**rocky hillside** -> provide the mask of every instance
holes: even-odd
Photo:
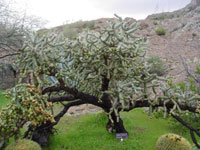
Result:
[[[143,28],[139,32],[149,40],[149,46],[150,50],[148,51],[150,55],[157,55],[166,60],[172,70],[168,74],[172,74],[176,81],[181,81],[185,79],[185,73],[181,57],[187,59],[193,60],[196,58],[200,58],[200,0],[192,0],[192,2],[184,8],[173,12],[165,13],[155,14],[148,16],[145,20],[139,21]],[[158,28],[162,28],[166,31],[166,35],[161,36],[157,35],[155,31]]]
[[[168,12],[150,15],[144,20],[139,20],[137,21],[140,26],[140,30],[137,31],[137,33],[145,37],[148,41],[149,48],[148,55],[154,55],[158,56],[162,59],[168,63],[169,69],[168,74],[173,75],[176,81],[181,81],[185,80],[186,76],[182,62],[181,58],[193,60],[195,58],[200,58],[200,0],[192,0],[190,4],[183,8],[179,10],[172,12]],[[87,29],[92,30],[98,30],[104,26],[105,26],[107,21],[112,21],[114,18],[102,18],[96,20],[84,22],[79,21],[75,23],[57,27],[51,29],[44,32],[51,31],[58,32],[62,32],[70,37],[75,37],[79,33]],[[166,34],[162,36],[158,35],[155,31],[159,28],[166,30]],[[136,22],[136,20],[132,18],[125,18],[128,19],[132,19],[133,22]]]
[[[158,56],[165,61],[166,61],[169,67],[167,74],[172,74],[176,81],[182,81],[186,79],[186,73],[183,66],[181,57],[182,58],[193,60],[196,58],[200,58],[200,0],[192,0],[186,7],[176,11],[150,15],[144,20],[139,20],[137,21],[140,26],[140,30],[137,31],[137,33],[143,36],[147,39],[149,47],[148,55],[154,55]],[[114,18],[102,18],[97,20],[89,21],[80,21],[70,24],[68,24],[52,28],[53,29],[43,29],[37,32],[43,34],[49,32],[62,32],[66,37],[70,38],[74,38],[79,33],[87,29],[92,30],[98,30],[104,26],[105,26],[107,21],[112,21]],[[166,31],[166,35],[159,35],[155,32],[159,27]],[[0,62],[5,62],[10,64],[12,59],[7,58],[5,59],[0,59]],[[126,18],[128,19],[132,19],[133,22],[136,22],[136,20],[132,18]]]

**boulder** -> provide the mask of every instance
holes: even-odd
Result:
[[[0,90],[4,90],[12,87],[15,85],[16,77],[16,71],[11,64],[0,63]]]

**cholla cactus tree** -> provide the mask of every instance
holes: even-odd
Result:
[[[49,112],[47,120],[43,120],[43,123],[33,121],[31,125],[31,130],[28,130],[27,135],[35,128],[33,136],[34,140],[39,141],[43,136],[37,134],[46,133],[52,129],[53,125],[57,124],[60,119],[67,111],[69,107],[88,103],[100,107],[108,114],[109,120],[107,127],[118,132],[127,132],[124,127],[122,120],[119,113],[122,110],[128,111],[135,104],[137,100],[144,99],[148,99],[148,94],[147,87],[151,86],[152,89],[157,84],[152,82],[157,76],[148,73],[148,67],[145,61],[145,53],[146,47],[144,43],[144,39],[133,34],[138,28],[137,24],[122,20],[119,16],[115,21],[99,32],[86,32],[81,34],[76,40],[70,41],[58,36],[53,35],[42,38],[36,35],[30,37],[25,44],[25,46],[21,51],[17,64],[20,70],[20,78],[19,83],[21,83],[22,79],[29,76],[30,86],[39,91],[43,96],[48,95],[47,101],[42,101],[43,107],[47,109],[47,104],[58,102],[63,103],[64,109],[52,119],[53,114]],[[24,103],[24,99],[20,97],[19,103]],[[41,97],[38,97],[34,100],[39,101]],[[61,92],[63,96],[58,96]],[[38,110],[43,112],[43,108]],[[26,83],[23,87],[27,87]],[[62,102],[69,102],[66,104]],[[40,130],[46,132],[39,132]],[[37,127],[32,126],[37,125]]]
[[[183,97],[184,93],[171,83],[165,84],[161,80],[157,75],[149,73],[150,66],[146,61],[146,46],[144,43],[144,39],[134,34],[138,28],[137,24],[130,21],[126,21],[117,16],[114,22],[109,23],[107,27],[98,32],[86,32],[81,34],[74,40],[65,39],[61,36],[54,35],[42,37],[36,35],[30,36],[21,52],[17,62],[20,72],[20,77],[19,84],[9,92],[13,99],[9,110],[5,108],[4,114],[9,111],[8,117],[4,118],[0,115],[3,122],[0,126],[1,135],[4,139],[8,138],[4,133],[12,135],[20,132],[18,128],[22,127],[24,123],[29,123],[29,128],[25,134],[25,137],[29,137],[41,144],[45,144],[48,140],[49,133],[51,133],[53,128],[65,114],[71,106],[75,106],[83,104],[92,104],[101,108],[107,113],[108,117],[107,129],[115,131],[118,133],[127,132],[124,127],[123,122],[120,116],[120,111],[129,111],[138,107],[150,107],[150,113],[154,107],[164,106],[166,113],[170,113],[176,116],[177,110],[186,110],[195,111],[197,105],[194,106],[189,103],[182,103]],[[54,103],[59,103],[63,104],[63,108],[58,114],[54,114],[52,110]],[[17,122],[12,122],[12,125],[6,127],[5,133],[5,124],[9,124],[9,119],[11,122],[13,115],[17,116],[25,111],[29,112],[23,114]],[[195,99],[197,104],[199,99],[194,93],[187,96],[194,96],[191,101]],[[23,79],[28,77],[29,84],[22,84]],[[163,85],[162,90],[157,90],[159,85]],[[173,93],[182,93],[178,94],[173,95]],[[40,114],[38,118],[37,114]]]

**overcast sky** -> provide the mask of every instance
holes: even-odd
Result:
[[[132,17],[136,19],[143,19],[149,15],[154,13],[170,11],[176,10],[181,8],[187,5],[191,0],[15,0],[19,7],[26,9],[27,14],[35,15],[43,18],[49,21],[46,27],[51,27],[64,24],[64,23],[77,21],[80,20],[90,20],[107,17],[113,17],[115,13],[122,17]]]

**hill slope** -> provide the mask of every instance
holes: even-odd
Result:
[[[177,81],[181,81],[185,79],[186,75],[181,61],[181,57],[188,59],[194,59],[195,57],[199,58],[200,56],[199,49],[200,51],[200,4],[195,5],[194,0],[184,8],[173,12],[150,15],[144,20],[140,22],[144,24],[145,22],[149,26],[141,32],[141,34],[148,37],[150,49],[149,53],[154,55],[158,55],[167,61],[174,69],[168,73],[172,74]],[[166,36],[160,36],[156,35],[155,30],[160,27],[166,30]]]
[[[200,0],[192,0],[186,7],[176,11],[150,15],[144,20],[136,21],[140,24],[140,30],[137,31],[137,33],[147,38],[149,44],[149,48],[148,55],[155,55],[159,56],[168,63],[169,69],[168,74],[170,74],[174,77],[175,81],[182,81],[186,79],[186,73],[183,66],[181,57],[182,58],[193,60],[195,58],[200,58],[200,52],[199,54],[200,46]],[[100,18],[100,19],[89,21],[80,21],[70,24],[63,25],[49,29],[44,29],[37,31],[42,34],[49,32],[62,32],[67,37],[72,39],[77,36],[77,34],[85,30],[98,30],[106,25],[106,21],[111,21],[115,18]],[[155,30],[161,27],[166,31],[166,35],[160,36],[156,34]],[[0,60],[0,62],[5,62],[11,64],[15,60],[15,56],[6,58]],[[134,23],[136,20],[132,18],[126,18],[131,19]]]
[[[182,81],[186,79],[186,73],[182,64],[181,57],[192,60],[196,57],[196,58],[200,58],[200,52],[199,54],[200,46],[200,0],[192,0],[190,4],[185,7],[181,9],[176,11],[150,15],[144,20],[136,21],[140,24],[140,29],[137,33],[147,38],[149,44],[149,48],[148,55],[155,55],[159,56],[168,63],[170,69],[168,73],[172,75],[175,79],[175,81]],[[115,18],[102,18],[97,20],[89,21],[79,21],[74,23],[61,26],[55,27],[49,30],[44,30],[39,32],[63,32],[66,36],[70,38],[74,38],[77,34],[87,29],[92,30],[98,30],[106,25],[106,21],[111,21]],[[166,35],[162,36],[156,35],[155,29],[162,28],[166,31]],[[136,20],[132,18],[126,18],[131,19],[134,23]]]

